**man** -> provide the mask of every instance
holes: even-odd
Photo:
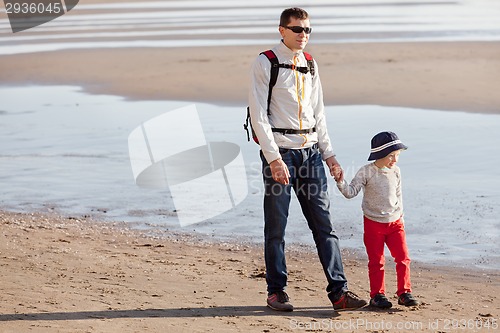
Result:
[[[293,311],[293,307],[285,290],[287,283],[287,270],[285,258],[285,234],[292,188],[295,192],[312,233],[328,283],[326,290],[335,310],[360,308],[368,303],[348,290],[337,237],[334,231],[329,210],[330,204],[327,186],[327,180],[322,160],[324,160],[332,176],[339,180],[343,172],[335,157],[327,131],[321,85],[316,64],[314,60],[314,76],[309,67],[303,51],[307,44],[311,30],[308,13],[301,8],[288,8],[281,13],[279,31],[283,40],[272,50],[281,64],[277,81],[273,88],[269,106],[268,101],[271,61],[264,55],[260,55],[252,65],[249,101],[251,122],[261,148],[260,154],[263,165],[263,175],[265,192],[264,199],[266,281],[268,293],[267,305],[274,310],[285,311]]]

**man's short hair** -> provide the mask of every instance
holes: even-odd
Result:
[[[291,8],[289,8],[284,10],[281,15],[280,20],[280,26],[287,26],[290,22],[291,17],[293,17],[300,20],[305,20],[309,18],[309,16],[307,12],[303,9],[295,7]]]

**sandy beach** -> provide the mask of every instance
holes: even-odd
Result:
[[[296,309],[291,313],[277,313],[265,307],[265,286],[262,247],[243,243],[218,243],[187,235],[155,232],[149,235],[128,229],[122,224],[99,223],[85,218],[1,212],[0,217],[1,228],[0,251],[1,273],[0,332],[263,332],[326,331],[353,332],[493,332],[498,330],[500,284],[498,272],[424,266],[417,263],[413,265],[412,274],[415,294],[423,303],[417,308],[394,307],[386,312],[367,308],[358,311],[334,312],[325,295],[323,274],[315,254],[296,245],[288,248],[289,278],[289,291]],[[363,295],[368,295],[366,261],[344,251],[345,270],[351,289]],[[388,290],[394,291],[393,263],[389,263]]]
[[[500,306],[500,271],[413,263],[412,277],[415,295],[423,302],[418,308],[406,308],[396,305],[386,312],[366,308],[356,311],[334,312],[324,293],[325,281],[317,256],[311,248],[293,244],[288,247],[289,283],[288,290],[296,309],[293,313],[277,313],[265,307],[264,261],[262,247],[238,240],[232,243],[205,239],[199,236],[153,229],[148,231],[133,230],[123,223],[103,222],[80,216],[64,216],[42,212],[13,213],[3,210],[0,201],[0,332],[309,332],[337,331],[344,332],[499,332]],[[422,43],[364,43],[325,45],[312,43],[307,49],[318,61],[326,105],[375,105],[500,114],[500,42],[426,42]],[[245,106],[247,98],[248,70],[257,53],[274,45],[216,47],[89,49],[7,55],[0,56],[0,84],[4,86],[43,85],[76,85],[93,94],[112,94],[135,100],[169,100]],[[365,255],[344,250],[345,269],[351,290],[368,299],[369,289]],[[394,264],[388,260],[387,285],[391,300],[396,304]]]

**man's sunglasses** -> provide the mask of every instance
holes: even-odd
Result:
[[[311,27],[293,26],[283,26],[283,27],[292,31],[295,33],[299,33],[306,32],[304,33],[309,34],[312,32],[312,28]]]

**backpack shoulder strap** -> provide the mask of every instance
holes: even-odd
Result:
[[[270,50],[265,51],[260,54],[264,54],[268,59],[271,63],[271,67],[269,85],[268,93],[267,106],[267,110],[268,116],[270,113],[270,107],[272,92],[272,90],[277,81],[277,79],[279,72],[279,61],[275,53],[271,50]]]
[[[309,53],[305,52],[304,52],[303,53],[307,62],[307,65],[308,67],[312,77],[314,77],[315,73],[314,62],[313,58]]]
[[[271,50],[267,50],[260,53],[266,56],[271,63],[271,70],[269,84],[267,104],[267,110],[268,116],[270,113],[270,107],[272,92],[272,90],[277,81],[278,76],[280,67],[289,68],[280,63],[279,65],[279,61],[275,53]],[[314,61],[312,56],[308,52],[303,52],[304,55],[307,62],[307,66],[312,76],[316,75],[315,74]]]

